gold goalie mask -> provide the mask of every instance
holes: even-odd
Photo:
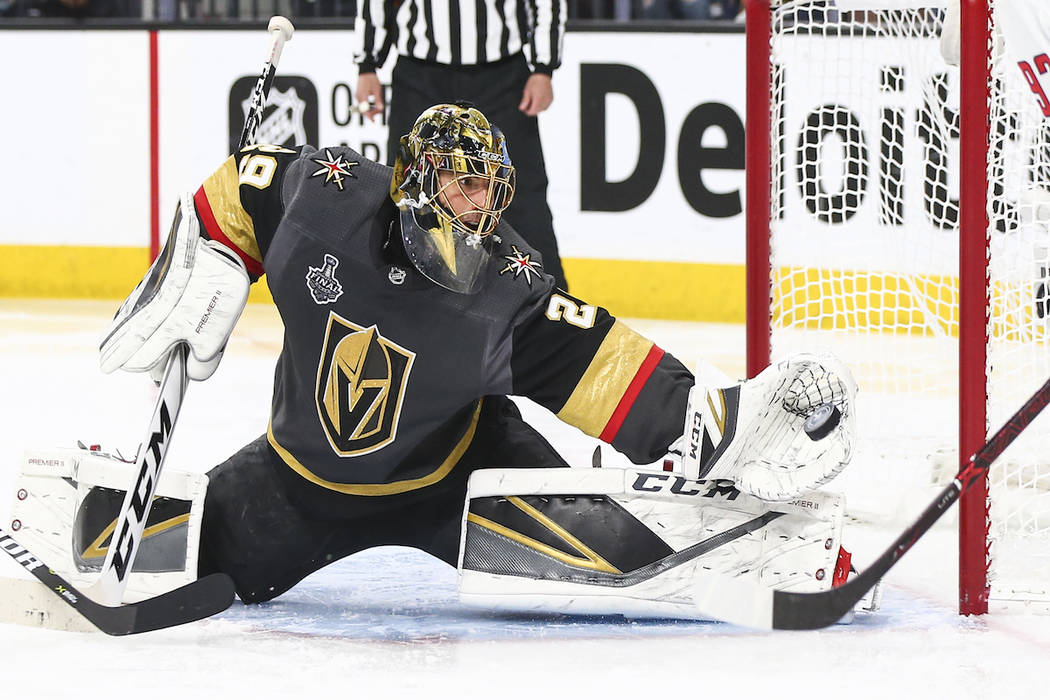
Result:
[[[391,185],[391,197],[399,209],[404,246],[411,262],[425,276],[440,286],[458,293],[473,294],[481,288],[481,274],[489,257],[489,237],[512,198],[514,191],[514,174],[503,134],[479,111],[464,103],[436,105],[422,113],[409,133],[401,138]]]

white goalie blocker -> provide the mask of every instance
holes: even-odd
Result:
[[[55,448],[25,451],[16,483],[10,526],[20,542],[80,591],[95,583],[114,535],[117,516],[129,484],[135,483],[135,464],[95,450]],[[165,593],[196,579],[199,539],[208,475],[169,468],[162,473],[123,601],[134,602]],[[46,606],[35,612],[39,618],[50,616],[78,617],[50,593],[38,600],[34,595],[28,604]],[[16,605],[11,596],[6,605]],[[39,583],[30,580],[33,587],[40,588]],[[12,610],[4,614],[10,619]]]
[[[567,469],[483,469],[470,477],[462,527],[458,577],[459,596],[464,603],[484,608],[517,611],[705,619],[694,602],[694,584],[705,569],[774,589],[797,592],[819,592],[845,581],[850,572],[849,553],[841,549],[844,503],[842,495],[812,490],[789,502],[771,503],[742,493],[726,480],[693,481],[672,473],[609,468]],[[877,609],[877,599],[864,601],[865,609]]]

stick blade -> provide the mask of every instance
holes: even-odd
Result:
[[[167,593],[116,609],[132,608],[134,612],[130,619],[121,624],[102,631],[115,635],[136,634],[180,625],[206,618],[226,610],[233,602],[235,593],[232,579],[225,574],[216,573],[194,581]]]
[[[773,592],[773,628],[785,630],[811,630],[824,628],[836,624],[854,608],[868,590],[877,583],[881,574],[875,575],[869,570],[845,584],[835,588],[817,593],[798,593],[779,591]]]
[[[811,630],[824,628],[836,624],[851,612],[869,588],[877,582],[877,577],[862,575],[846,584],[829,590],[812,593],[799,593],[774,590],[752,581],[711,571],[702,571],[693,583],[694,605],[702,616],[743,627],[766,630]]]

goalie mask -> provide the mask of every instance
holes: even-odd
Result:
[[[428,109],[417,119],[410,133],[401,138],[391,185],[391,197],[399,209],[402,234],[407,255],[417,269],[435,283],[454,292],[472,294],[480,289],[482,272],[489,258],[489,237],[512,198],[514,190],[514,174],[502,132],[479,111],[465,104],[443,104]]]

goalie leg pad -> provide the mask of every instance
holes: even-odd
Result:
[[[26,451],[17,483],[11,525],[21,542],[73,585],[87,587],[94,583],[106,555],[126,489],[134,482],[134,464],[100,452],[81,449],[46,449]],[[196,579],[198,547],[204,502],[208,481],[207,475],[168,469],[162,473],[137,557],[129,581],[124,601],[133,602],[164,593]]]
[[[484,469],[471,475],[461,535],[458,587],[461,600],[468,604],[505,610],[699,618],[693,599],[693,581],[700,566],[741,577],[778,590],[817,591],[830,588],[838,555],[843,516],[843,498],[835,493],[812,492],[792,502],[772,504],[742,493],[727,481],[689,481],[679,475],[626,469]]]

